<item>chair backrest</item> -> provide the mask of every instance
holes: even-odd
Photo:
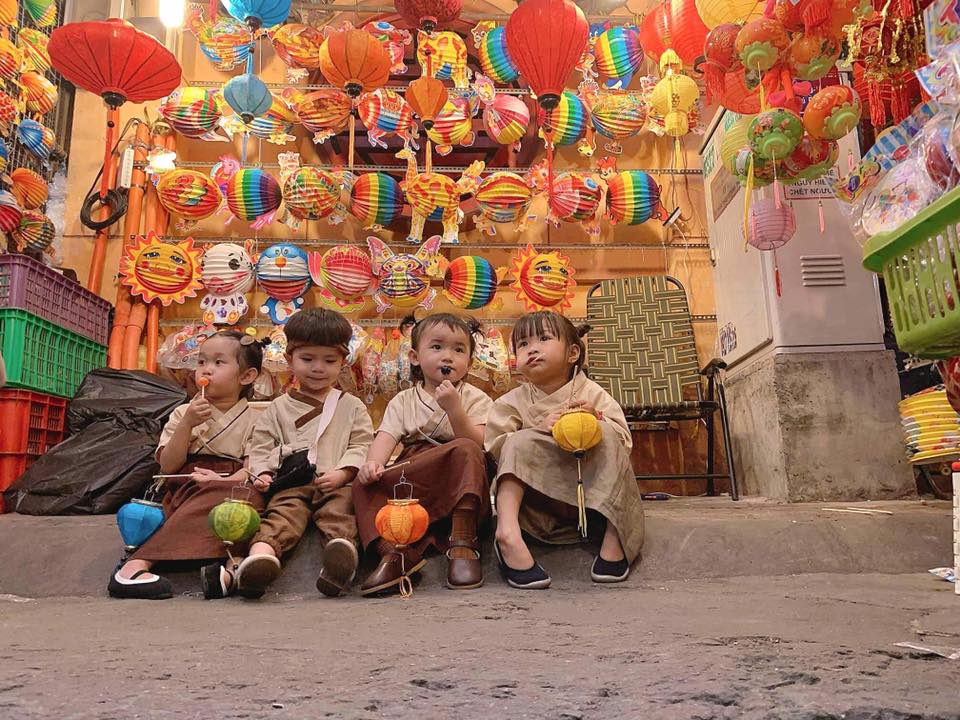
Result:
[[[592,288],[587,299],[588,322],[592,328],[587,338],[587,361],[590,377],[603,387],[623,406],[654,406],[683,402],[685,388],[700,383],[698,360],[692,324],[685,292],[680,282],[668,276],[642,276],[605,280]]]

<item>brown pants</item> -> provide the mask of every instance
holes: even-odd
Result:
[[[293,549],[300,540],[311,517],[321,536],[321,541],[324,546],[332,539],[343,538],[357,545],[358,535],[352,500],[352,491],[349,485],[326,494],[312,485],[292,488],[278,492],[269,501],[261,517],[261,527],[250,543],[263,542],[271,546],[279,557]]]

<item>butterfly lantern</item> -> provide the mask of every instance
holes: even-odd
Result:
[[[205,325],[235,325],[249,310],[246,295],[254,283],[254,264],[248,246],[243,246],[233,243],[224,243],[211,246],[205,252],[201,263],[200,278],[208,293],[201,302],[202,320]]]
[[[311,286],[311,278],[309,270],[307,253],[303,249],[292,243],[278,243],[266,249],[260,256],[256,264],[256,280],[269,297],[260,310],[276,324],[283,325],[302,307],[304,301],[302,297]]]
[[[373,298],[380,314],[390,307],[401,310],[412,310],[417,307],[428,309],[432,306],[436,291],[430,287],[429,269],[438,253],[442,237],[435,235],[421,245],[415,254],[406,253],[396,254],[381,240],[375,237],[368,237],[367,241],[372,257],[372,266],[376,284]]]

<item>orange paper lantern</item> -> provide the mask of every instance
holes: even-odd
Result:
[[[382,44],[371,34],[362,30],[351,29],[337,31],[330,34],[319,49],[319,68],[327,80],[355,98],[365,91],[371,91],[384,86],[389,78],[391,60],[389,53]]]
[[[429,515],[417,499],[390,499],[384,507],[379,510],[375,518],[375,526],[378,532],[383,539],[399,548],[403,548],[417,541],[423,537],[429,525]]]
[[[47,202],[48,196],[48,186],[46,182],[41,176],[31,169],[21,167],[13,170],[10,174],[12,183],[11,191],[23,209],[37,209]]]
[[[405,99],[421,119],[424,129],[429,130],[433,127],[434,121],[448,100],[448,91],[442,82],[434,77],[422,76],[409,84]]]
[[[803,116],[803,126],[812,138],[837,140],[849,133],[859,122],[862,112],[861,102],[857,94],[852,88],[842,85],[827,86],[816,93],[808,103]]]

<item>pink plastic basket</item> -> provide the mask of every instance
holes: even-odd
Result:
[[[0,255],[0,308],[10,308],[23,309],[58,326],[83,336],[101,345],[108,345],[112,304],[47,266],[26,256],[14,254]]]

